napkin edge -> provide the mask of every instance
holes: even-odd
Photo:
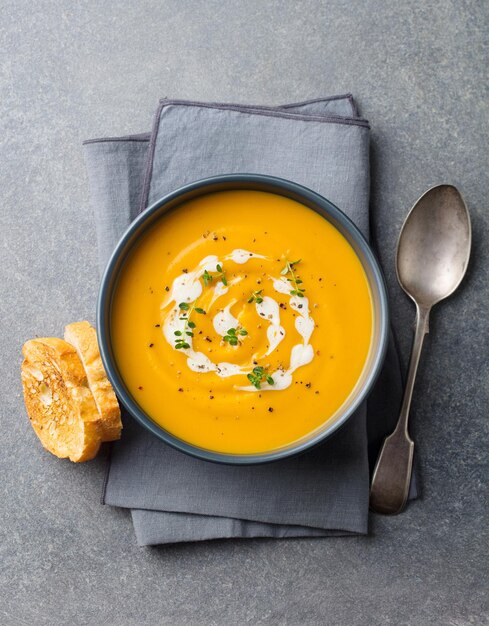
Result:
[[[262,105],[247,105],[231,103],[205,102],[180,99],[170,99],[164,98],[160,100],[154,119],[148,151],[146,172],[144,178],[140,204],[139,214],[147,208],[151,181],[153,170],[153,162],[161,115],[164,108],[170,106],[177,106],[196,107],[235,112],[251,115],[258,115],[283,118],[309,122],[329,123],[359,126],[370,130],[370,125],[367,119],[355,116],[325,115],[306,115],[298,113],[291,113],[283,109],[289,107],[305,105],[316,102],[327,101],[344,98],[349,100],[352,107],[352,114],[358,111],[351,93],[343,95],[322,98],[273,107]]]

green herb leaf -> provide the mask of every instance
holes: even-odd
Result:
[[[189,344],[185,342],[182,342],[175,345],[176,350],[177,349],[189,349],[190,347],[190,345]]]
[[[248,300],[248,304],[249,303],[255,302],[259,304],[263,302],[263,299],[260,294],[261,294],[263,290],[261,289],[262,290],[253,291],[251,295]]]
[[[238,336],[245,336],[248,334],[245,328],[229,328],[223,338],[223,340],[233,346],[240,345],[240,340]]]
[[[174,334],[177,338],[175,342],[175,349],[189,349],[191,345],[181,336],[183,335],[187,337],[194,337],[192,330],[196,328],[196,323],[189,319],[195,310],[198,313],[205,314],[206,312],[201,308],[195,306],[195,301],[191,306],[187,303],[183,302],[178,304],[179,309],[186,312],[179,317],[180,320],[185,322],[182,330],[174,331]]]
[[[261,384],[265,379],[270,385],[274,385],[274,381],[272,377],[267,373],[267,369],[261,366],[257,366],[253,368],[252,372],[247,375],[248,380],[254,385],[256,389],[261,389]]]
[[[252,383],[255,388],[260,389],[260,379],[250,373],[250,374],[247,375],[248,380]]]
[[[298,286],[304,282],[295,274],[294,267],[302,261],[299,259],[295,261],[286,261],[286,267],[280,272],[284,275],[291,274],[287,279],[288,282],[291,282],[291,286],[293,286],[293,288],[290,292],[291,295],[300,297],[304,297],[305,289]]]
[[[205,270],[202,276],[203,282],[204,282],[204,286],[206,286],[213,281],[213,278],[211,274],[206,270]]]
[[[219,277],[219,278],[224,285],[227,286],[228,284],[228,282],[224,272],[224,270],[221,264],[217,264],[216,267],[216,271],[220,274]]]

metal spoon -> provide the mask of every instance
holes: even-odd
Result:
[[[408,419],[413,389],[424,337],[429,331],[429,315],[432,307],[455,291],[466,273],[471,247],[471,226],[468,211],[459,191],[452,185],[439,185],[428,190],[415,204],[407,216],[400,234],[397,251],[396,266],[398,280],[402,288],[416,305],[416,327],[405,390],[398,423],[393,433],[385,439],[374,470],[370,494],[370,509],[385,514],[397,514],[403,510],[408,496],[411,477],[414,443],[408,434]]]

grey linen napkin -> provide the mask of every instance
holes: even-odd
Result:
[[[321,446],[298,457],[266,465],[246,467],[223,466],[191,458],[160,442],[126,415],[122,439],[114,445],[104,487],[104,503],[131,509],[138,544],[145,545],[235,537],[285,537],[366,534],[368,525],[369,452],[371,465],[383,437],[392,427],[398,414],[402,386],[397,352],[391,340],[385,366],[367,405],[363,406],[334,437]],[[252,106],[161,100],[151,134],[90,140],[83,144],[96,222],[100,268],[104,267],[121,234],[138,213],[165,194],[188,182],[223,173],[244,172],[268,174],[293,180],[327,197],[347,214],[367,237],[369,224],[369,125],[359,114],[351,94],[277,107]]]

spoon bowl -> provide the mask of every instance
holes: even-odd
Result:
[[[459,285],[465,273],[469,259],[471,244],[471,230],[469,214],[459,191],[453,185],[439,185],[428,190],[417,202],[406,218],[398,244],[396,264],[398,280],[404,291],[421,306],[428,308],[452,294]]]
[[[425,335],[429,332],[429,315],[433,305],[452,294],[465,276],[471,249],[471,229],[469,213],[460,193],[453,185],[439,185],[428,190],[415,204],[405,220],[398,243],[396,263],[397,276],[401,287],[416,305],[416,328],[403,401],[398,422],[394,432],[385,439],[374,470],[370,494],[370,508],[383,514],[395,514],[402,511],[407,500],[411,478],[414,443],[409,435],[408,426],[409,412],[416,374]]]

